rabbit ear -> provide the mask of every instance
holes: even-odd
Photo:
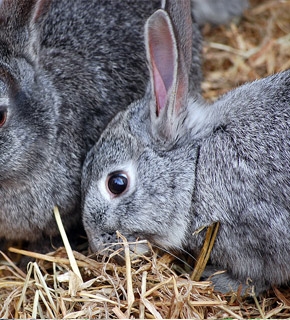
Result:
[[[188,72],[191,61],[191,47],[192,31],[185,35],[181,35],[183,44],[177,39],[170,17],[166,11],[160,9],[153,14],[148,20],[145,29],[145,39],[147,54],[147,58],[149,63],[152,95],[151,118],[154,133],[163,140],[170,140],[176,138],[176,131],[179,126],[180,116],[186,107],[186,103],[188,91]],[[176,25],[176,34],[179,35],[179,29],[182,30],[182,27]],[[189,45],[185,44],[188,37]],[[182,51],[189,52],[186,56]],[[176,7],[178,10],[178,4],[184,1],[179,1]],[[192,23],[188,24],[192,29]]]
[[[0,24],[6,27],[19,29],[19,28],[32,23],[37,23],[40,17],[47,11],[50,4],[51,0],[0,0]]]
[[[39,41],[39,26],[42,22],[45,15],[49,10],[49,7],[51,0],[0,0],[0,38],[3,38],[9,50],[26,52],[30,54],[34,54],[38,51]]]
[[[185,72],[191,68],[192,60],[193,34],[193,24],[191,14],[191,0],[162,0],[162,7],[168,14],[171,20],[172,26],[174,30],[175,35],[178,46],[179,55],[182,55],[184,59],[184,63],[186,68]],[[178,67],[181,67],[180,62]]]

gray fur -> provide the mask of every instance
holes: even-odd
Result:
[[[39,238],[58,234],[58,230],[54,221],[53,206],[58,204],[66,229],[80,222],[80,190],[81,168],[86,153],[112,117],[131,102],[143,95],[146,85],[144,75],[147,71],[143,46],[143,28],[145,20],[154,10],[160,6],[159,1],[149,1],[67,0],[1,0],[0,5],[0,110],[7,110],[7,120],[0,130],[0,196],[1,200],[0,217],[0,237],[33,241]]]
[[[172,72],[165,80],[172,79],[171,86],[166,87],[166,103],[162,106],[162,86],[158,86],[154,77],[156,64],[161,64],[160,71],[164,67],[151,47],[163,40],[154,26],[160,24],[171,30],[171,20],[165,11],[158,10],[147,22],[145,35],[148,61],[151,76],[149,86],[144,98],[131,104],[127,110],[118,114],[102,134],[100,139],[88,154],[83,171],[83,221],[93,250],[97,251],[106,246],[108,240],[116,241],[114,235],[117,229],[130,240],[145,239],[167,250],[185,250],[197,255],[203,243],[205,231],[197,233],[200,228],[219,221],[220,227],[211,256],[211,263],[217,270],[227,270],[226,274],[212,277],[217,289],[225,292],[231,289],[236,290],[241,283],[245,292],[248,284],[253,285],[257,295],[272,285],[286,284],[290,278],[290,199],[290,70],[242,86],[228,93],[211,105],[204,103],[197,94],[188,92],[188,85],[183,81],[187,78],[182,51],[184,39],[179,38],[175,47],[174,42],[181,34],[176,27],[179,36],[172,34],[168,49],[173,56],[178,55],[177,68],[168,67]],[[107,182],[111,172],[120,171],[126,174],[130,182],[126,190],[121,195],[114,195],[109,191]],[[157,105],[161,100],[161,108]]]

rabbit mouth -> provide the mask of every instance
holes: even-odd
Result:
[[[138,255],[147,255],[151,250],[147,240],[139,239],[137,235],[136,237],[131,235],[126,237],[119,234],[118,230],[117,232],[111,233],[103,233],[96,237],[89,237],[92,239],[89,239],[91,251],[97,255],[108,256],[117,256],[124,257],[125,246],[128,245],[131,257]]]

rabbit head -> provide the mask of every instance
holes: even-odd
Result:
[[[129,241],[133,241],[137,238],[150,240],[153,244],[170,249],[181,248],[183,244],[190,219],[189,215],[191,204],[191,195],[193,191],[194,173],[194,166],[188,167],[188,162],[194,161],[196,152],[185,147],[176,148],[173,144],[166,149],[162,141],[161,151],[158,147],[159,141],[152,147],[154,138],[146,134],[146,122],[148,123],[148,116],[140,119],[140,115],[148,106],[139,102],[137,108],[130,108],[127,112],[116,117],[115,121],[89,153],[84,165],[83,178],[83,192],[84,196],[83,219],[84,225],[89,238],[90,245],[94,251],[100,250],[103,246],[117,241],[115,234],[118,229]],[[145,120],[145,124],[138,121],[140,128],[130,125],[137,120]],[[141,251],[146,248],[142,245]]]

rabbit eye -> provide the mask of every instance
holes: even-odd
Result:
[[[107,183],[107,187],[110,192],[114,195],[120,195],[126,191],[129,183],[127,175],[123,172],[113,172],[108,176]]]
[[[5,124],[7,117],[7,110],[0,110],[0,127],[1,127]]]

